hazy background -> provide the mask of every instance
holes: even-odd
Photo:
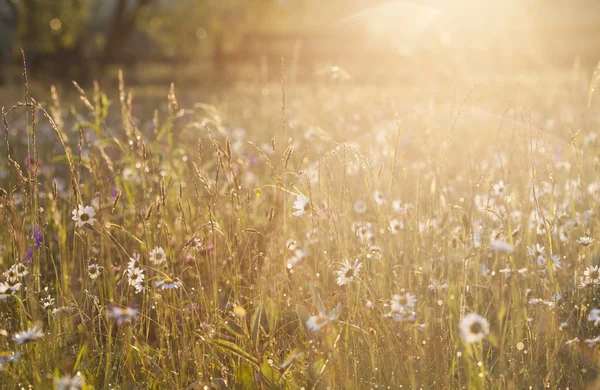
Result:
[[[243,79],[279,79],[281,72],[281,58],[285,59],[286,74],[294,81],[312,80],[319,77],[348,78],[359,81],[411,80],[417,72],[454,78],[477,74],[507,75],[525,73],[542,67],[593,68],[600,57],[600,2],[589,0],[507,0],[500,1],[436,0],[387,1],[383,0],[119,0],[0,0],[0,85],[20,83],[21,47],[26,51],[30,71],[38,80],[69,81],[74,78],[84,85],[94,79],[114,80],[118,68],[125,68],[130,83],[163,83],[172,80],[197,83]]]

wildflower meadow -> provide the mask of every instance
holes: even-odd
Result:
[[[598,373],[600,336],[600,268],[597,245],[600,198],[600,118],[589,75],[541,74],[526,80],[466,80],[442,87],[434,82],[370,88],[334,79],[306,86],[288,83],[284,73],[279,82],[242,84],[194,94],[166,85],[159,96],[150,98],[128,86],[122,73],[117,88],[95,84],[85,90],[77,83],[33,91],[25,69],[23,87],[2,110],[3,134],[0,163],[0,387],[4,389],[455,389],[600,389]]]

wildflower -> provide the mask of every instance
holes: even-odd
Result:
[[[73,377],[69,376],[71,375],[66,375],[62,377],[55,379],[55,390],[77,390],[82,389],[85,385],[85,381],[83,377],[80,373],[76,373],[78,374]]]
[[[33,261],[33,247],[29,247],[22,259],[22,262],[25,263],[32,263]]]
[[[409,293],[406,293],[402,295],[395,294],[390,301],[391,308],[392,312],[397,312],[402,311],[408,309],[413,309],[416,304],[417,300],[415,296]]]
[[[535,245],[530,246],[527,248],[528,252],[529,255],[536,258],[544,254],[545,252],[545,247],[540,245],[541,244],[536,243]]]
[[[502,196],[505,192],[506,187],[502,179],[500,181],[492,185],[493,195],[497,197],[498,197]]]
[[[395,321],[400,322],[414,322],[416,314],[413,310],[404,309],[396,312],[390,313],[390,315]]]
[[[55,304],[55,298],[54,298],[49,295],[48,296],[40,299],[40,301],[44,309],[45,309],[49,308]]]
[[[496,252],[509,253],[513,253],[515,248],[503,239],[497,239],[499,240],[494,240],[490,242],[490,249],[491,249]]]
[[[466,315],[460,323],[459,327],[461,335],[465,343],[469,344],[479,342],[485,338],[489,333],[489,325],[487,320],[483,317],[475,313],[471,313]]]
[[[32,237],[34,240],[34,246],[38,248],[42,247],[43,240],[43,236],[40,231],[37,224],[35,224],[34,227],[34,229]]]
[[[385,203],[385,199],[382,193],[378,191],[375,191],[373,194],[374,202],[375,200],[376,204],[380,206],[384,204]]]
[[[294,203],[293,208],[297,211],[293,212],[293,216],[299,217],[303,216],[306,212],[310,210],[310,201],[306,197],[302,195],[298,195]]]
[[[366,203],[362,200],[357,200],[354,204],[354,206],[353,207],[355,212],[361,214],[366,212],[366,207],[367,209]]]
[[[88,273],[89,277],[93,280],[99,277],[103,268],[103,267],[96,264],[91,264],[89,265],[88,266]]]
[[[598,336],[592,339],[585,339],[584,342],[591,348],[595,347],[599,342],[600,344],[600,336]]]
[[[0,294],[4,294],[10,290],[10,292],[18,292],[21,288],[23,283],[15,281],[10,281],[9,279],[9,281],[1,283],[0,284]]]
[[[125,274],[127,275],[129,285],[134,287],[137,293],[143,290],[143,282],[145,278],[145,276],[142,269],[138,268],[131,269],[129,268],[125,270]]]
[[[0,351],[0,370],[6,363],[13,362],[14,362],[18,360],[21,354],[21,352],[17,351],[18,352],[6,351]]]
[[[517,269],[517,273],[522,276],[526,276],[527,270],[529,269],[525,268],[522,268],[518,270]]]
[[[140,268],[140,254],[136,251],[135,251],[130,258],[128,263],[127,268],[130,269]]]
[[[298,242],[296,240],[289,238],[291,239],[286,240],[286,248],[291,251],[295,251],[298,246]]]
[[[138,314],[138,310],[128,307],[124,308],[120,308],[116,306],[111,307],[108,312],[108,317],[116,319],[118,326],[126,322],[130,322],[136,318]]]
[[[179,288],[181,283],[177,281],[170,278],[166,278],[155,282],[155,286],[160,288],[161,286],[162,290],[173,289],[177,289]]]
[[[600,284],[600,270],[599,266],[595,265],[597,266],[588,266],[584,272],[584,275],[589,284]]]
[[[354,277],[357,277],[363,264],[357,259],[352,264],[346,260],[340,269],[336,272],[338,276],[336,280],[338,285],[341,286],[345,285],[353,281]]]
[[[329,323],[333,318],[330,316],[323,314],[325,313],[320,312],[319,314],[315,316],[311,316],[306,322],[306,326],[310,329],[314,331],[318,331],[323,327]]]
[[[16,333],[13,337],[13,340],[19,345],[34,341],[44,336],[44,335],[36,326],[32,326],[34,327],[28,329],[28,330]]]
[[[507,278],[511,276],[511,274],[512,270],[509,268],[505,268],[500,270],[499,271],[499,272],[504,274]]]
[[[72,220],[76,222],[76,227],[82,227],[86,225],[93,225],[96,220],[95,216],[95,212],[93,208],[89,206],[78,205],[78,208],[72,211]]]
[[[600,323],[600,309],[596,308],[590,311],[587,318],[589,322],[593,321],[594,322],[594,326],[598,326]]]
[[[586,236],[581,237],[575,242],[578,242],[581,246],[586,247],[590,245],[594,242],[594,239],[590,237]]]
[[[167,260],[166,254],[163,248],[161,247],[155,247],[150,253],[150,261],[155,265],[159,265],[163,263]]]
[[[572,346],[578,344],[580,341],[581,340],[577,337],[574,338],[569,340],[565,342],[565,345],[570,346]]]
[[[404,225],[402,221],[398,221],[397,219],[392,219],[394,220],[390,221],[390,231],[394,234],[396,234],[400,232],[400,230],[404,229]]]

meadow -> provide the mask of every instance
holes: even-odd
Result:
[[[4,389],[248,389],[454,389],[599,388],[600,273],[597,246],[600,198],[600,153],[598,100],[589,92],[591,73],[549,70],[515,77],[492,75],[458,81],[416,76],[408,82],[384,85],[359,85],[334,78],[307,85],[286,82],[240,84],[223,89],[191,91],[165,86],[161,98],[144,99],[121,78],[118,88],[68,86],[32,93],[27,79],[21,90],[3,96],[3,143],[0,154],[0,244],[0,387]]]

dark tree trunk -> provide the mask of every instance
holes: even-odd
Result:
[[[103,55],[103,62],[106,63],[116,60],[123,49],[128,40],[135,29],[135,25],[140,12],[144,7],[150,4],[153,0],[139,0],[130,12],[127,11],[127,0],[118,0],[114,13],[111,27],[107,37],[105,49]]]

